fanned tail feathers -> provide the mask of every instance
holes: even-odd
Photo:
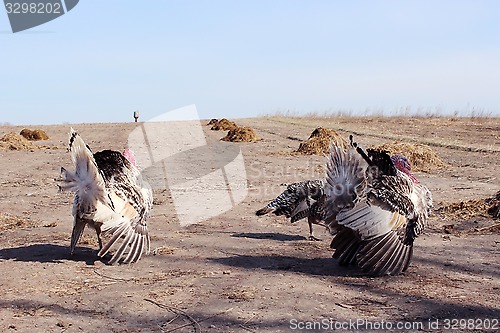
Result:
[[[394,164],[388,152],[369,149],[365,152],[350,136],[351,147],[346,150],[331,144],[326,166],[325,205],[326,215],[325,220],[332,231],[336,232],[330,247],[335,250],[333,256],[341,265],[356,264],[366,273],[374,276],[399,274],[407,269],[412,259],[414,240],[423,230],[432,206],[432,196],[427,188],[414,182],[400,167]]]
[[[341,146],[337,146],[334,142],[330,142],[330,153],[327,158],[326,169],[326,179],[325,190],[326,200],[325,205],[328,216],[335,217],[338,212],[345,208],[352,208],[364,193],[366,186],[365,171],[366,165],[353,148],[349,148],[345,149]]]
[[[103,230],[104,235],[109,234],[112,236],[103,248],[99,251],[98,255],[101,257],[105,256],[113,246],[118,243],[123,238],[122,242],[112,257],[109,261],[109,264],[113,264],[118,262],[125,263],[125,264],[138,261],[141,257],[144,250],[148,255],[150,251],[150,240],[147,228],[145,224],[136,222],[132,224],[128,223],[125,220],[123,221],[111,229]],[[127,249],[129,249],[124,259],[123,257]]]
[[[86,145],[81,137],[71,128],[69,149],[71,153],[71,157],[75,168],[75,172],[71,172],[61,167],[61,177],[62,175],[60,190],[70,190],[76,193],[78,199],[76,203],[81,217],[85,217],[86,214],[92,214],[95,210],[98,201],[109,203],[109,199],[106,192],[104,179],[97,166],[92,153]]]

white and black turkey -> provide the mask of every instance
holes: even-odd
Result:
[[[309,240],[321,240],[313,235],[313,224],[325,225],[322,222],[324,218],[324,212],[321,204],[324,199],[324,190],[325,182],[322,178],[315,180],[308,180],[287,185],[287,189],[263,208],[256,211],[256,215],[261,216],[269,213],[273,213],[278,216],[283,215],[291,219],[292,224],[307,217],[309,226]]]
[[[327,165],[325,191],[325,221],[334,236],[331,246],[335,251],[333,255],[341,265],[355,264],[368,274],[377,276],[382,275],[396,275],[406,270],[412,258],[414,240],[423,230],[432,207],[432,199],[430,191],[419,183],[410,171],[410,165],[404,156],[397,155],[390,157],[387,152],[368,149],[367,153],[353,141],[351,135],[351,147],[346,150],[331,144]]]
[[[78,241],[87,225],[96,230],[99,246],[98,256],[104,257],[110,250],[113,245],[121,243],[109,261],[110,265],[117,262],[124,263],[131,263],[140,259],[143,252],[149,253],[150,247],[150,240],[146,223],[153,203],[152,190],[148,183],[142,179],[141,174],[135,164],[135,159],[131,150],[125,150],[124,154],[110,150],[105,150],[93,154],[78,133],[71,129],[69,145],[72,160],[76,170],[71,172],[61,167],[62,184],[59,189],[74,191],[75,195],[72,213],[74,217],[74,223],[71,238],[70,250],[72,255]],[[103,245],[101,235],[107,238],[107,242]]]

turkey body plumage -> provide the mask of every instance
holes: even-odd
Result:
[[[313,235],[312,224],[322,224],[324,217],[324,212],[322,204],[324,193],[325,180],[321,179],[315,180],[308,180],[290,184],[286,187],[288,188],[264,207],[256,212],[256,215],[261,216],[269,213],[273,213],[278,216],[284,215],[294,223],[307,217],[309,226],[309,240],[320,240]]]
[[[424,186],[419,184],[400,160],[405,160],[402,156],[390,156],[386,153],[369,149],[367,153],[353,142],[351,137],[351,147],[346,150],[332,145],[327,162],[327,171],[325,187],[325,221],[334,236],[330,247],[335,250],[333,256],[342,265],[354,264],[358,266],[366,273],[372,275],[396,275],[406,270],[412,260],[414,239],[422,232],[432,207],[432,199],[430,191]]]
[[[143,252],[149,253],[150,247],[150,241],[146,221],[151,211],[153,200],[151,188],[147,182],[143,180],[140,171],[119,152],[106,150],[93,154],[78,133],[71,128],[69,148],[75,169],[74,173],[61,167],[61,190],[70,190],[76,193],[72,212],[74,219],[70,249],[72,254],[86,226],[90,226],[96,230],[99,246],[98,256],[104,257],[116,243],[118,247],[108,263],[130,263],[135,262],[141,258]],[[101,236],[107,237],[107,242],[103,244]]]

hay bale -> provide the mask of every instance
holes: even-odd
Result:
[[[348,147],[346,140],[339,134],[335,131],[331,129],[321,128],[316,128],[311,134],[309,138],[305,141],[300,143],[299,147],[296,151],[296,153],[300,153],[306,155],[325,155],[329,153],[330,141],[333,141],[336,145],[340,145],[344,148]]]
[[[213,118],[215,119],[211,119],[207,125],[208,126],[217,124],[219,121],[220,120]]]
[[[21,130],[20,135],[27,139],[31,141],[48,140],[49,138],[45,131],[38,129],[32,130],[28,129],[24,128],[26,129]]]
[[[226,136],[221,139],[222,141],[235,142],[254,142],[260,140],[253,129],[249,127],[238,127],[230,129]]]
[[[384,144],[373,147],[375,149],[389,152],[389,154],[393,155],[397,154],[406,156],[409,160],[412,166],[412,170],[415,171],[430,172],[437,169],[448,167],[429,146],[421,144],[411,143],[405,143],[395,141],[397,142]]]
[[[461,219],[466,220],[479,216],[484,217],[488,217],[487,211],[488,207],[484,199],[471,199],[462,201],[450,202],[442,203],[439,207],[435,209],[435,213],[439,215],[446,220],[452,220],[456,221]]]
[[[5,134],[1,139],[0,137],[0,149],[7,150],[32,150],[36,148],[37,148],[32,142],[28,140],[24,137],[18,134],[10,132],[10,133]]]
[[[37,141],[40,140],[48,140],[49,138],[45,131],[39,129],[35,129],[34,131],[33,129],[33,140]]]
[[[215,131],[224,130],[229,130],[233,129],[238,128],[238,125],[235,123],[225,118],[221,119],[216,123],[212,126],[211,130],[217,130]]]
[[[20,135],[29,140],[31,140],[32,132],[32,130],[28,129],[27,130],[26,128],[21,130]]]

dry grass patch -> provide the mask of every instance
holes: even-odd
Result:
[[[449,166],[443,162],[435,152],[428,146],[423,144],[395,142],[393,143],[387,143],[373,147],[374,149],[379,150],[388,151],[392,155],[398,154],[406,156],[409,160],[412,166],[412,170],[417,171],[428,172]]]
[[[97,247],[99,246],[98,240],[95,231],[89,228],[91,230],[86,230],[82,236],[81,237],[78,244],[81,245],[87,245]],[[103,244],[105,243],[103,239]]]
[[[321,128],[321,127],[315,129],[307,140],[299,144],[299,148],[294,152],[306,155],[325,155],[329,153],[330,141],[333,141],[337,146],[341,145],[344,149],[348,147],[347,141],[339,134],[335,131],[331,129]]]
[[[229,290],[221,294],[229,299],[237,301],[245,301],[255,299],[255,290],[245,290],[238,289],[234,290]]]
[[[34,222],[29,219],[29,218],[21,216],[14,215],[7,213],[0,213],[0,232],[7,231],[12,231],[16,229],[22,228],[26,228],[35,226]]]
[[[235,142],[254,142],[260,140],[260,138],[258,137],[253,129],[249,127],[235,127],[237,128],[230,129],[225,137],[221,138],[222,141]]]
[[[174,253],[177,249],[177,248],[165,246],[161,246],[156,248],[151,251],[152,255],[169,255]]]

